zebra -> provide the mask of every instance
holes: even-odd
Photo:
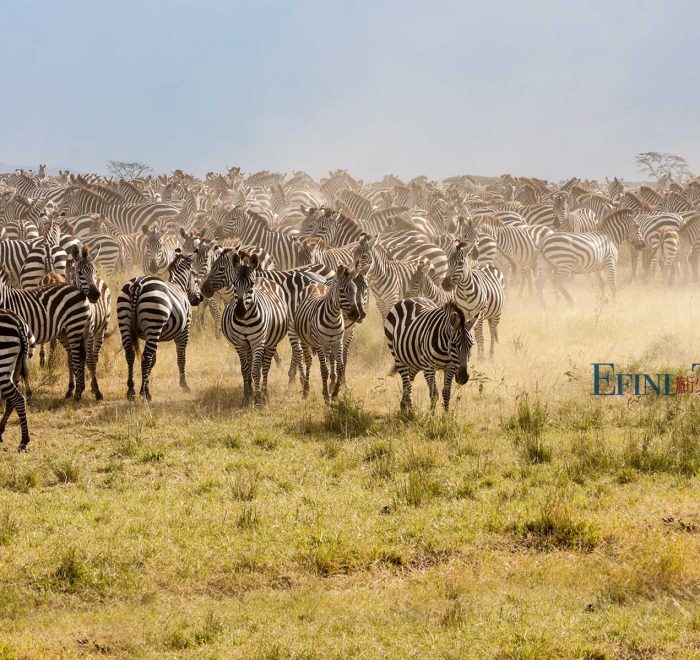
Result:
[[[414,298],[427,298],[438,304],[445,304],[454,298],[452,294],[447,292],[435,284],[429,273],[431,266],[427,260],[423,260],[410,280],[409,295]]]
[[[604,291],[604,282],[601,271],[605,271],[609,290],[613,300],[616,293],[616,265],[621,244],[627,239],[634,248],[640,249],[645,246],[641,236],[638,222],[633,217],[633,212],[627,208],[610,214],[599,223],[597,232],[584,233],[556,232],[542,240],[538,257],[538,271],[536,285],[541,303],[544,307],[543,287],[546,276],[551,279],[557,291],[561,293],[569,304],[574,301],[563,285],[562,278],[575,273],[599,273],[600,288]]]
[[[668,283],[672,283],[675,275],[675,261],[679,246],[679,231],[672,227],[662,227],[648,234],[647,240],[651,253],[651,264],[650,269],[653,274],[657,266]]]
[[[637,249],[633,246],[631,250],[631,275],[632,279],[636,278],[639,257],[641,252],[643,270],[647,277],[652,261],[652,252],[649,248],[652,234],[667,229],[671,229],[677,232],[685,223],[683,217],[677,213],[661,212],[654,212],[650,213],[644,213],[637,216],[641,237],[645,244],[641,248]]]
[[[208,276],[201,286],[202,294],[207,298],[222,290],[234,290],[234,283],[241,260],[250,259],[246,263],[253,264],[257,270],[256,274],[259,278],[275,282],[280,288],[280,292],[287,306],[290,321],[289,330],[289,338],[292,351],[292,358],[289,370],[289,382],[292,382],[301,364],[302,358],[301,346],[295,332],[293,321],[300,299],[303,295],[306,288],[313,283],[325,283],[325,279],[312,271],[303,268],[283,271],[259,269],[260,260],[257,254],[250,255],[230,248],[223,251],[211,268]]]
[[[87,337],[86,346],[87,365],[91,375],[91,390],[97,401],[102,400],[103,396],[100,390],[97,378],[97,365],[101,348],[111,319],[111,293],[109,287],[105,281],[97,277],[95,264],[99,255],[91,253],[88,245],[84,245],[80,248],[74,246],[70,253],[70,260],[66,270],[68,283],[82,291],[87,291],[88,299],[93,303],[90,308],[91,312],[90,327]],[[95,290],[100,296],[95,300]]]
[[[299,248],[296,261],[296,266],[302,266],[314,263],[320,263],[334,270],[340,265],[347,263],[352,261],[354,252],[359,243],[357,242],[338,247],[333,247],[329,245],[322,239],[318,238],[309,237],[302,240],[299,244]]]
[[[51,272],[56,272],[62,275],[65,275],[68,256],[64,250],[47,239],[40,239],[34,243],[27,254],[19,274],[19,285],[23,288],[29,288],[38,286],[43,276]]]
[[[361,315],[357,305],[357,289],[354,279],[358,272],[341,265],[337,269],[335,278],[326,285],[318,283],[309,285],[303,298],[300,303],[293,321],[296,333],[301,343],[305,363],[302,369],[303,389],[303,398],[308,397],[312,355],[315,352],[319,359],[324,400],[328,403],[331,397],[336,397],[345,377],[346,360],[344,355],[345,319],[352,323],[356,322]]]
[[[296,262],[297,242],[295,238],[285,233],[270,227],[266,219],[261,215],[250,210],[246,210],[240,207],[235,207],[225,213],[223,221],[219,226],[215,235],[218,238],[237,236],[242,243],[258,246],[271,255],[279,269],[285,270],[294,267]]]
[[[256,255],[242,257],[235,251],[231,256],[231,267],[235,270],[231,282],[234,290],[232,299],[225,309],[222,318],[222,333],[234,345],[239,357],[244,386],[244,394],[243,405],[248,407],[252,395],[256,409],[261,409],[264,401],[267,402],[267,385],[269,369],[278,344],[287,333],[288,327],[288,307],[280,286],[273,281],[257,277],[261,271],[257,271],[258,259]]]
[[[689,276],[689,260],[695,246],[700,239],[700,214],[696,214],[687,221],[678,231],[679,245],[676,257],[676,262],[683,275],[683,282],[687,283]],[[673,283],[673,277],[670,282]]]
[[[0,422],[0,446],[3,441],[3,435],[10,415],[15,409],[19,418],[21,431],[20,452],[26,451],[30,438],[26,409],[27,401],[32,397],[29,382],[29,367],[28,360],[32,357],[35,345],[35,339],[27,324],[21,317],[11,310],[7,309],[0,309],[0,395],[5,401],[5,408],[3,416]],[[16,387],[20,380],[24,380],[26,396]]]
[[[146,239],[143,247],[144,249],[142,262],[143,272],[148,275],[164,275],[168,270],[170,265],[174,259],[177,247],[177,240],[174,236],[167,234],[167,230],[161,229],[154,227],[149,229],[147,225],[142,225],[142,231]],[[192,249],[189,253],[193,253]]]
[[[25,290],[12,288],[8,283],[7,273],[0,268],[0,307],[10,309],[21,317],[27,324],[35,338],[37,344],[45,344],[57,337],[69,356],[69,382],[65,397],[80,400],[85,387],[84,377],[85,363],[85,340],[90,326],[91,312],[90,305],[97,300],[99,293],[96,289],[87,293],[67,284],[60,284]]]
[[[148,402],[152,400],[149,385],[151,371],[155,363],[158,342],[175,341],[181,390],[190,392],[186,379],[186,351],[192,314],[192,306],[197,306],[202,301],[202,295],[191,269],[195,255],[182,253],[176,249],[175,257],[168,270],[169,282],[153,276],[139,276],[131,279],[122,287],[117,300],[117,318],[128,369],[127,388],[127,398],[131,400],[135,397],[133,374],[134,357],[138,349],[139,339],[145,339],[145,346],[141,357],[142,379],[140,393]]]
[[[484,351],[483,322],[488,321],[490,333],[490,345],[489,356],[493,359],[495,343],[498,343],[498,327],[505,299],[504,278],[500,270],[492,265],[478,265],[472,268],[471,259],[478,259],[478,248],[474,242],[470,243],[459,241],[454,246],[448,258],[448,270],[441,287],[447,291],[454,291],[455,301],[463,310],[469,318],[478,316],[474,329],[479,359],[483,359]]]
[[[457,303],[451,300],[439,306],[427,298],[408,298],[398,302],[390,308],[384,323],[384,334],[395,363],[395,369],[401,375],[403,390],[400,409],[405,412],[412,410],[411,394],[413,381],[418,372],[423,371],[430,393],[430,407],[433,412],[439,395],[434,377],[436,370],[444,370],[444,383],[442,395],[444,411],[448,413],[453,377],[461,386],[469,381],[468,362],[474,341],[471,331],[478,317],[474,317],[467,321],[464,312]]]
[[[560,231],[566,232],[581,233],[594,231],[596,226],[596,216],[595,212],[587,208],[580,208],[569,212],[568,203],[563,195],[556,195],[553,200],[554,222],[554,228]]]
[[[365,234],[358,243],[353,255],[353,261],[359,261],[360,269],[366,273],[377,306],[384,321],[390,306],[408,294],[411,278],[422,262],[418,259],[411,261],[395,261],[391,259],[385,247],[379,243],[377,237],[371,237]]]
[[[20,284],[20,277],[29,253],[41,246],[45,239],[41,238],[26,240],[11,239],[0,241],[0,263],[4,269],[8,277],[10,282],[16,285]]]

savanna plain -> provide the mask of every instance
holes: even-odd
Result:
[[[224,338],[214,339],[211,319],[196,325],[188,350],[189,395],[179,391],[173,344],[160,345],[152,382],[153,404],[126,402],[126,369],[117,331],[106,342],[99,369],[105,401],[64,402],[65,356],[48,371],[31,362],[34,401],[29,411],[32,440],[28,454],[18,454],[19,429],[13,417],[0,458],[0,655],[1,659],[97,657],[288,658],[601,658],[700,657],[700,396],[592,397],[592,362],[615,362],[621,369],[685,374],[700,358],[697,286],[621,282],[616,303],[600,303],[593,283],[580,276],[571,286],[577,304],[569,309],[547,288],[549,307],[543,311],[535,299],[509,290],[494,361],[471,359],[469,384],[454,390],[451,414],[428,414],[428,389],[420,375],[414,389],[415,415],[399,417],[400,379],[389,375],[391,360],[375,307],[357,330],[348,365],[347,388],[330,408],[323,405],[317,361],[313,368],[311,397],[302,401],[299,384],[287,385],[288,343],[280,345],[284,366],[271,368],[270,404],[260,413],[242,409],[241,377],[236,353]]]

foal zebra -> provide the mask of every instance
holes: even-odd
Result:
[[[344,379],[346,363],[344,354],[345,318],[354,323],[359,319],[360,313],[357,304],[357,289],[354,279],[358,272],[339,265],[335,277],[328,285],[312,284],[307,288],[306,293],[297,310],[294,326],[303,350],[305,367],[302,371],[303,389],[304,399],[308,396],[313,351],[317,354],[320,365],[324,400],[328,403],[330,396],[336,397]]]
[[[181,253],[178,249],[168,270],[169,278],[167,282],[153,276],[141,276],[133,278],[122,287],[117,300],[117,317],[128,369],[127,388],[127,398],[132,400],[135,396],[133,374],[134,357],[138,349],[139,338],[145,339],[145,345],[141,359],[142,381],[140,393],[148,402],[152,399],[149,388],[150,374],[155,363],[158,342],[175,341],[181,390],[190,392],[186,380],[186,352],[193,307],[201,303],[202,295],[191,269],[195,255]]]
[[[225,308],[222,319],[222,333],[234,345],[239,357],[244,386],[243,406],[248,406],[253,395],[256,409],[261,409],[264,401],[267,402],[267,384],[269,371],[277,346],[288,331],[288,308],[280,286],[274,282],[257,277],[258,258],[245,256],[242,261],[238,252],[231,255],[231,266],[235,271],[230,281],[234,290],[232,301]]]
[[[169,269],[170,265],[174,259],[177,248],[177,238],[167,233],[167,230],[159,229],[155,227],[149,230],[147,226],[143,224],[142,231],[146,238],[144,246],[143,261],[143,272],[150,275],[164,275]]]
[[[17,387],[19,380],[23,379],[25,383],[26,397],[30,398],[28,359],[32,356],[35,344],[35,339],[28,326],[20,316],[8,309],[0,309],[0,395],[5,401],[5,410],[0,423],[0,445],[11,411],[16,410],[20,421],[21,435],[19,451],[25,451],[30,440],[26,409],[27,400]]]
[[[448,258],[448,269],[441,286],[447,291],[454,290],[455,302],[465,313],[470,318],[478,316],[474,329],[478,351],[479,359],[483,358],[484,350],[483,321],[488,321],[490,333],[490,345],[489,356],[493,357],[495,343],[498,343],[498,327],[505,299],[504,280],[503,275],[499,269],[489,264],[481,266],[471,267],[471,258],[478,259],[478,249],[474,243],[469,244],[462,241],[456,243]]]
[[[440,306],[425,298],[407,298],[390,307],[384,326],[384,333],[395,363],[395,367],[402,379],[403,393],[400,407],[403,412],[412,408],[411,398],[412,382],[419,371],[423,371],[430,391],[431,412],[435,407],[438,396],[435,375],[436,370],[444,370],[443,405],[446,412],[449,408],[452,381],[455,376],[458,384],[466,384],[469,378],[468,361],[474,341],[471,330],[478,317],[466,321],[464,311],[453,301]]]

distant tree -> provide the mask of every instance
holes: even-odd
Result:
[[[111,160],[107,162],[108,170],[115,176],[125,179],[130,180],[151,172],[153,171],[153,167],[141,162],[132,162]]]
[[[670,178],[676,181],[685,181],[692,176],[686,159],[682,157],[669,153],[653,152],[644,152],[636,155],[635,160],[639,169],[646,172],[652,176],[658,181]]]

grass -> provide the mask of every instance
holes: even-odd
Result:
[[[391,364],[375,309],[358,327],[347,367],[348,389],[326,408],[315,362],[308,401],[286,377],[289,346],[279,345],[285,367],[270,370],[270,404],[260,413],[244,409],[237,357],[227,342],[199,331],[188,349],[189,396],[179,391],[174,346],[161,345],[152,381],[153,404],[125,402],[125,368],[116,333],[104,345],[112,365],[100,375],[105,402],[64,403],[65,373],[48,380],[32,363],[32,381],[43,383],[28,414],[32,438],[28,454],[18,454],[19,428],[11,417],[0,456],[0,658],[79,657],[311,657],[574,658],[698,657],[700,574],[699,466],[700,408],[693,397],[591,397],[590,362],[607,361],[681,370],[696,359],[696,329],[700,320],[695,289],[621,286],[618,305],[596,311],[595,290],[580,277],[570,286],[581,306],[540,312],[529,298],[509,297],[494,360],[469,365],[478,380],[454,389],[450,414],[430,414],[428,390],[421,375],[414,380],[414,414],[399,415],[400,379],[387,376]],[[649,323],[647,311],[664,295],[666,312]]]

